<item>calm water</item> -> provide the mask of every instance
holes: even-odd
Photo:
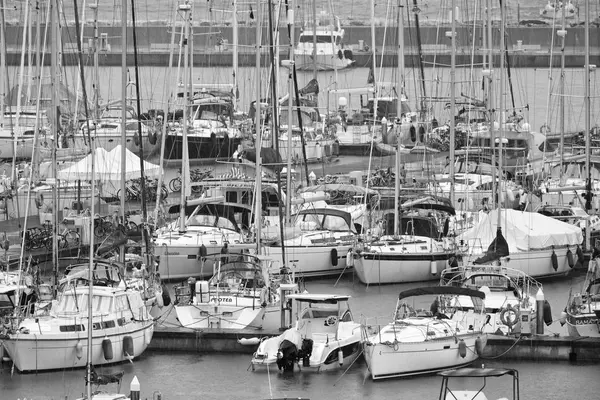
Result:
[[[367,377],[364,361],[360,360],[347,370],[326,373],[283,375],[275,369],[252,372],[248,370],[250,355],[147,352],[133,363],[101,368],[104,373],[125,370],[122,392],[128,392],[129,383],[135,374],[142,384],[142,398],[152,398],[153,391],[160,390],[165,400],[192,399],[266,399],[272,396],[303,397],[318,399],[435,399],[438,395],[440,380],[436,375],[374,382]],[[474,365],[493,367],[510,367],[518,369],[521,379],[521,399],[595,399],[600,386],[598,379],[600,365],[594,364],[559,362],[520,362],[501,359],[481,360]],[[11,376],[10,369],[6,365],[0,372],[0,397],[4,400],[26,397],[30,399],[73,399],[84,391],[84,370],[76,370],[22,375],[16,372]],[[307,282],[307,289],[313,293],[326,292],[352,295],[351,305],[356,319],[362,315],[373,316],[391,314],[398,292],[423,284],[409,284],[366,287],[347,275],[334,286],[336,279]],[[578,272],[572,276],[543,282],[546,298],[550,300],[555,320],[566,301],[571,284],[578,288],[583,280],[582,272]],[[490,399],[507,396],[508,381],[490,380],[485,392]],[[555,321],[546,332],[563,335],[566,331]],[[474,388],[465,383],[465,388]]]

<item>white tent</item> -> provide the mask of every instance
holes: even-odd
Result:
[[[576,245],[581,243],[583,239],[582,231],[579,227],[536,213],[508,209],[500,210],[502,233],[509,246],[509,252],[513,253],[537,249],[544,249],[553,246]],[[498,210],[494,210],[488,213],[481,212],[479,222],[472,228],[457,237],[476,246],[482,245],[484,252],[495,238],[498,224]]]
[[[121,149],[121,145],[117,145],[112,151],[108,152],[102,148],[97,148],[94,154],[95,168],[95,178],[100,181],[109,182],[120,181],[122,178],[121,168],[122,164]],[[92,180],[91,167],[92,153],[78,162],[65,169],[58,172],[58,178],[64,180],[72,181],[79,180]],[[125,148],[126,154],[124,176],[126,180],[141,177],[140,161],[139,157],[129,150]],[[156,177],[161,173],[162,169],[160,166],[144,161],[144,174],[148,177]]]

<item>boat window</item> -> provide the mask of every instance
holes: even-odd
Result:
[[[189,226],[211,226],[209,227],[215,226],[215,225],[217,218],[216,216],[203,214],[199,214],[190,217],[187,224]]]
[[[103,314],[107,313],[111,311],[112,301],[112,297],[106,296],[92,296],[92,312],[95,314]]]
[[[332,43],[332,35],[328,35],[318,34],[316,36],[316,42],[317,44],[322,43]],[[299,42],[300,43],[313,43],[313,35],[311,34],[302,34],[304,35],[300,35]]]
[[[57,304],[53,307],[56,313],[77,313],[87,309],[87,301],[88,297],[87,294],[79,294],[75,296],[71,293],[64,293],[60,298]]]
[[[36,121],[36,115],[19,115],[19,127],[35,127]],[[16,125],[16,115],[5,115],[5,128],[11,128]],[[40,124],[41,126],[41,121]]]
[[[217,220],[216,227],[234,230],[236,230],[236,226],[229,220],[225,218],[218,218]]]
[[[346,221],[342,217],[330,215],[326,215],[323,221],[323,229],[333,231],[349,231],[350,229]]]
[[[118,311],[127,311],[128,309],[128,305],[127,300],[125,296],[117,296],[115,299],[115,310]]]

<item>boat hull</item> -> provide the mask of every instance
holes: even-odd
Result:
[[[226,305],[214,303],[208,303],[189,305],[183,305],[175,306],[178,320],[183,327],[191,329],[215,329],[238,330],[247,329],[268,330],[277,330],[279,327],[279,306],[274,306],[262,307],[258,303],[254,306],[244,306]]]
[[[225,160],[231,158],[241,144],[242,140],[240,137],[216,136],[212,137],[208,136],[190,136],[187,137],[188,141],[188,153],[190,161],[199,160]],[[181,135],[169,134],[166,138],[164,152],[164,158],[167,160],[181,160],[183,155],[183,143]]]
[[[577,315],[569,314],[567,316],[567,327],[569,336],[580,337],[589,337],[596,338],[600,337],[600,320],[595,313],[586,313]]]
[[[327,71],[336,70],[347,68],[353,65],[354,61],[344,57],[340,58],[337,54],[318,54],[313,58],[312,50],[310,53],[298,52],[297,50],[294,55],[296,68],[301,71],[312,70],[315,68],[319,71]]]
[[[446,338],[411,343],[401,342],[390,344],[363,342],[363,350],[369,371],[373,380],[383,379],[404,376],[431,373],[451,368],[467,365],[475,361],[479,357],[475,346],[479,335],[471,335],[467,336],[458,336],[459,341],[454,335]],[[464,340],[466,347],[466,355],[462,357],[459,350],[460,340]],[[483,334],[480,340],[486,340]]]
[[[15,366],[20,371],[37,371],[85,367],[87,360],[87,331],[82,331],[77,333],[45,334],[27,334],[19,333],[12,335],[4,342],[4,346]],[[146,349],[152,338],[154,330],[154,321],[144,321],[140,323],[132,323],[131,327],[125,327],[120,326],[115,328],[95,331],[92,342],[92,354],[91,365],[97,365],[118,363],[140,356]],[[124,339],[127,335],[133,339],[133,354],[128,356],[124,355]],[[111,340],[113,357],[109,360],[104,357],[103,342],[107,338]],[[78,357],[77,344],[81,343],[82,347]]]
[[[342,244],[344,245],[332,246],[285,246],[286,260],[290,266],[290,272],[307,277],[312,277],[338,275],[346,271],[350,271],[347,264],[347,254],[352,248],[353,244]],[[265,246],[262,250],[266,253],[264,254],[281,261],[282,251],[281,247],[271,246]]]
[[[506,266],[523,272],[527,275],[533,278],[543,278],[563,276],[569,273],[573,268],[569,266],[567,254],[570,248],[566,247],[556,247],[552,249],[532,250],[525,252],[511,253],[509,257],[511,259],[507,262]],[[475,260],[484,254],[471,254],[466,259],[465,263],[470,264]],[[575,266],[578,260],[576,253],[576,247],[571,245],[571,251]],[[557,262],[554,267],[552,260],[552,253],[555,251]]]
[[[454,256],[454,252],[437,252],[416,254],[414,253],[396,253],[388,254],[376,252],[362,252],[359,258],[355,260],[354,268],[360,281],[365,284],[376,284],[401,283],[427,281],[439,279],[440,272],[448,266],[448,259]]]

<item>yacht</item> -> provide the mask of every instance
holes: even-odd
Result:
[[[36,125],[39,131],[38,144],[38,150],[50,150],[54,144],[54,139],[51,133],[49,120],[45,111],[41,110],[37,112],[35,107],[22,107],[18,112],[14,106],[13,108],[4,110],[4,124],[0,129],[0,159],[12,159],[14,156],[17,159],[31,159],[34,151],[33,143]]]

